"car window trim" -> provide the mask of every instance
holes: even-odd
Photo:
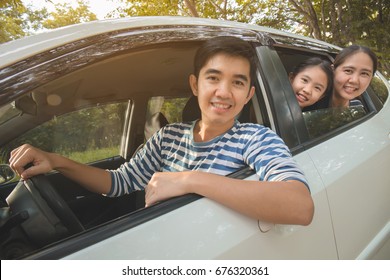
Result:
[[[281,60],[275,49],[270,46],[260,46],[256,48],[256,52],[259,59],[259,64],[258,68],[261,75],[261,81],[264,85],[264,91],[263,95],[267,95],[267,99],[266,105],[269,104],[268,116],[274,120],[276,133],[281,137],[290,149],[294,149],[300,145],[300,135],[308,134],[306,127],[304,126],[303,119],[300,109],[297,103],[293,98],[295,98],[290,92],[290,82],[287,73]],[[279,73],[275,79],[274,73]]]
[[[349,123],[335,129],[331,131],[313,139],[309,138],[306,142],[302,143],[302,147],[306,150],[307,150],[324,142],[338,136],[339,135],[365,122],[370,119],[377,114],[373,111],[368,113],[364,116],[359,119],[353,121]]]

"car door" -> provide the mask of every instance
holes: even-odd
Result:
[[[306,155],[312,160],[322,182],[329,205],[331,220],[334,232],[338,258],[343,259],[388,259],[390,254],[389,241],[390,195],[389,185],[390,179],[387,171],[389,164],[389,115],[388,102],[389,86],[383,77],[378,72],[366,93],[362,95],[363,108],[357,108],[353,107],[344,109],[331,108],[295,114],[295,116],[303,116],[308,135],[304,130],[299,131],[301,142]],[[312,53],[298,49],[288,50],[278,47],[278,53],[284,62],[285,69],[289,69],[289,56],[293,62],[301,56],[315,55],[332,60],[332,53],[327,54],[326,50]],[[293,99],[291,106],[295,105]]]
[[[390,166],[390,141],[389,137],[390,125],[390,111],[388,101],[386,102],[389,86],[378,74],[375,81],[383,86],[368,89],[374,94],[366,95],[366,99],[380,105],[359,120],[349,124],[342,130],[336,131],[325,141],[308,149],[308,153],[314,162],[326,187],[331,212],[339,258],[344,259],[390,259],[390,175],[388,171]],[[382,102],[377,100],[376,94],[385,96]],[[322,141],[318,137],[315,141]]]
[[[308,180],[315,207],[315,213],[312,223],[307,227],[287,225],[272,225],[268,227],[269,230],[263,235],[267,238],[267,242],[262,243],[262,246],[268,246],[269,251],[277,252],[276,249],[291,258],[298,252],[302,252],[301,258],[322,259],[333,259],[337,258],[337,254],[327,196],[325,187],[319,173],[310,156],[301,146],[299,138],[301,134],[305,134],[301,124],[300,125],[301,115],[300,110],[292,93],[286,70],[281,59],[281,55],[271,46],[259,46],[257,49],[259,60],[259,87],[261,90],[257,91],[260,106],[264,108],[268,106],[268,125],[280,135],[292,151],[294,158],[303,170]]]

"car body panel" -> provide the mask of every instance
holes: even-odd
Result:
[[[332,232],[329,227],[330,218],[327,225],[323,220],[324,216],[329,217],[329,213],[317,213],[312,226],[310,227],[279,225],[275,226],[264,223],[248,218],[207,199],[204,198],[173,211],[158,219],[153,220],[144,224],[64,257],[63,259],[336,259],[337,255]],[[265,228],[268,232],[262,233],[259,227]],[[316,204],[320,205],[322,201],[316,200]],[[310,244],[306,243],[308,238],[310,238]],[[143,242],[135,242],[135,240],[143,240]],[[312,234],[315,232],[322,234]]]
[[[390,236],[388,230],[390,207],[388,200],[390,196],[390,163],[388,159],[390,152],[390,140],[389,136],[390,126],[390,113],[389,106],[385,106],[379,113],[358,126],[335,137],[309,150],[310,155],[318,169],[327,189],[339,255],[341,259],[356,259],[373,238],[382,230],[387,228],[387,232],[383,237],[382,243],[388,242]],[[387,131],[382,128],[388,127]]]

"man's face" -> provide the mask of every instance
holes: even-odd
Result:
[[[234,119],[239,113],[243,107],[253,96],[254,90],[250,85],[250,64],[246,59],[241,57],[231,56],[222,53],[216,55],[209,60],[200,71],[197,81],[195,76],[191,76],[191,85],[194,95],[198,96],[199,105],[202,112],[202,121],[211,124],[230,127],[234,124]]]

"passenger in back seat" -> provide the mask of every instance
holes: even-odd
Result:
[[[295,95],[299,105],[303,111],[309,111],[317,109],[317,102],[324,98],[329,98],[333,89],[333,70],[329,61],[324,60],[318,57],[312,57],[297,65],[289,75],[290,81]]]

